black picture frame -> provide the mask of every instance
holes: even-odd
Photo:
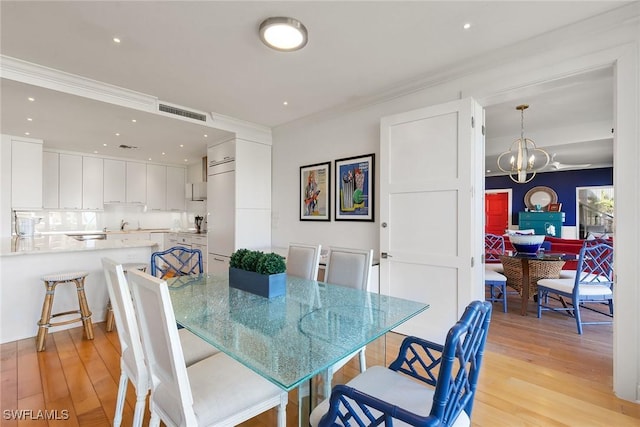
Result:
[[[374,221],[375,203],[375,153],[339,159],[334,161],[334,204],[335,208],[334,217],[335,221]]]
[[[310,165],[300,166],[300,185],[299,189],[300,201],[299,205],[300,215],[300,221],[330,221],[331,205],[331,161]]]

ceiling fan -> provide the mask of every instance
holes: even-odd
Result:
[[[551,157],[551,161],[549,163],[549,167],[556,170],[566,169],[573,168],[585,168],[591,166],[591,164],[575,164],[561,163],[555,160],[556,153],[553,153]]]

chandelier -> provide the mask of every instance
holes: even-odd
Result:
[[[521,132],[520,137],[514,141],[509,150],[502,153],[498,156],[497,163],[499,169],[504,172],[508,173],[511,180],[517,183],[527,183],[531,181],[539,171],[549,164],[550,158],[547,152],[542,149],[537,148],[533,140],[524,137],[524,112],[529,106],[525,104],[516,106],[516,110],[521,110]],[[536,166],[536,155],[542,159]]]

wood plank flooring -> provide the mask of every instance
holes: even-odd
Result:
[[[516,426],[640,426],[640,405],[619,399],[612,393],[612,327],[608,325],[586,326],[583,336],[577,335],[573,319],[553,313],[544,313],[541,319],[536,319],[533,302],[528,317],[519,316],[519,297],[509,296],[509,313],[502,313],[501,306],[495,304],[486,351],[472,418],[472,425],[477,427]],[[102,322],[95,325],[95,340],[84,341],[81,327],[54,333],[47,338],[46,351],[37,354],[33,338],[1,345],[0,369],[1,381],[0,408],[2,412],[1,426],[112,426],[119,375],[119,344],[116,332],[106,333]],[[369,366],[390,360],[395,354],[402,337],[396,334],[389,334],[367,347],[367,362]],[[57,420],[7,419],[10,411],[16,409],[31,410],[35,418],[39,410],[57,410]],[[243,427],[271,427],[276,425],[275,409],[242,424]],[[297,426],[297,396],[295,391],[290,393],[286,425]],[[336,382],[344,382],[358,373],[356,358],[333,377]],[[122,426],[131,426],[135,396],[130,385]],[[146,412],[145,425],[150,417]]]

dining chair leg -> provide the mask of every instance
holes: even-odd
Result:
[[[143,390],[137,389],[137,398],[134,410],[133,427],[142,427],[143,423],[144,414],[146,403],[147,394],[147,390]]]
[[[159,427],[160,425],[160,420],[161,422],[159,415],[153,409],[151,412],[149,427]]]
[[[360,368],[360,372],[362,373],[366,371],[366,361],[365,348],[362,348],[360,351],[359,356]]]
[[[281,398],[281,402],[278,406],[277,411],[277,426],[280,427],[286,427],[286,406],[288,402],[288,398],[286,394]]]
[[[582,327],[580,311],[579,306],[579,301],[572,300],[574,316],[576,320],[578,334],[582,334]]]
[[[116,408],[113,423],[114,427],[118,427],[121,425],[124,405],[126,395],[128,380],[127,374],[122,370],[119,382],[117,399],[116,404]]]

